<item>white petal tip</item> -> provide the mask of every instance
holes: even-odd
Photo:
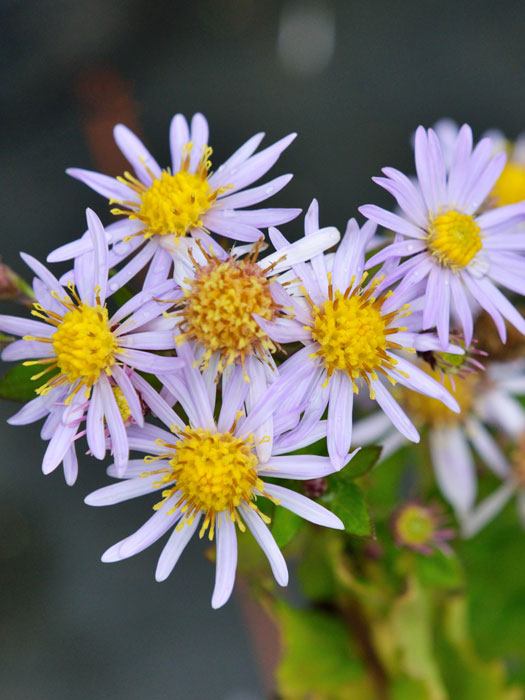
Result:
[[[212,597],[212,601],[211,604],[212,608],[216,610],[221,608],[222,607],[228,602],[229,598],[229,595],[227,599],[226,597],[225,599],[221,597],[216,599]]]
[[[344,525],[342,521],[336,516],[332,514],[333,517],[325,523],[325,526],[333,529],[344,530]]]
[[[452,411],[457,414],[461,413],[461,409],[458,403],[455,399],[451,398],[451,400],[447,400],[444,402],[447,407]]]
[[[118,552],[118,547],[114,545],[104,552],[101,557],[101,561],[104,563],[113,563],[119,561],[121,558]]]
[[[287,571],[285,575],[280,576],[275,579],[278,585],[282,587],[286,587],[288,585],[289,581],[289,576]]]
[[[44,461],[42,465],[42,471],[44,475],[48,475],[54,471],[58,466],[58,464],[51,462],[48,463]]]

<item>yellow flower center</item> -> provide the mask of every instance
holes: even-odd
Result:
[[[357,394],[358,388],[354,380],[362,377],[368,384],[370,379],[377,380],[377,372],[385,373],[385,369],[395,367],[396,361],[386,353],[391,349],[400,349],[399,345],[388,340],[388,336],[404,328],[388,328],[391,321],[397,316],[401,317],[403,313],[382,314],[381,307],[388,295],[376,297],[371,296],[380,279],[364,291],[359,288],[351,293],[348,289],[344,294],[339,291],[333,293],[330,286],[329,298],[320,306],[312,306],[312,338],[320,345],[315,355],[321,358],[330,376],[337,370],[346,372],[354,383],[354,390]]]
[[[435,520],[430,511],[423,507],[416,504],[410,504],[403,508],[396,519],[395,524],[396,532],[401,543],[407,546],[416,547],[432,543],[435,535]]]
[[[498,206],[503,206],[521,202],[525,200],[525,166],[514,162],[508,162],[502,172],[492,191],[492,197],[495,199]]]
[[[460,413],[456,414],[440,401],[420,393],[403,388],[400,397],[401,402],[414,422],[420,426],[439,427],[458,424],[468,416],[473,404],[476,386],[479,382],[479,377],[474,373],[463,376],[454,375],[453,379],[448,375],[442,376],[440,372],[431,370],[427,363],[421,363],[420,368],[443,385],[454,396],[460,407]]]
[[[154,180],[150,187],[142,194],[140,207],[135,217],[144,222],[147,232],[146,236],[175,234],[177,236],[184,236],[189,229],[202,226],[202,216],[210,207],[210,189],[207,179],[202,179],[199,175],[182,170],[174,175],[167,171],[163,171],[158,179]]]
[[[253,317],[254,313],[269,321],[277,315],[278,307],[270,293],[270,282],[261,268],[251,258],[240,260],[230,258],[224,261],[209,256],[206,266],[198,268],[196,276],[190,283],[178,314],[182,317],[181,331],[178,342],[190,339],[199,343],[204,347],[203,365],[206,365],[213,353],[218,352],[221,356],[219,370],[236,361],[244,362],[246,357],[255,354],[262,356],[265,350],[274,352],[275,346]]]
[[[160,483],[174,484],[162,492],[163,500],[154,507],[158,509],[175,493],[181,494],[173,509],[180,508],[184,516],[183,522],[191,522],[195,516],[202,513],[205,517],[201,530],[200,537],[210,527],[209,538],[212,539],[217,515],[225,511],[243,531],[244,526],[237,510],[243,504],[258,510],[255,504],[257,493],[263,494],[264,486],[257,473],[258,460],[254,451],[253,439],[244,440],[234,436],[231,432],[220,433],[200,428],[185,427],[180,434],[180,440],[174,444],[165,444],[171,451],[166,455],[160,456],[169,460],[169,469],[164,472]],[[159,460],[158,456],[146,460]]]
[[[111,210],[114,215],[127,215],[130,219],[143,221],[144,229],[138,234],[147,239],[156,235],[161,236],[171,235],[177,238],[185,236],[191,229],[203,226],[202,216],[211,208],[217,196],[227,188],[211,189],[208,179],[211,163],[209,158],[213,150],[206,146],[194,173],[189,171],[192,143],[186,145],[180,171],[174,174],[167,170],[163,170],[158,178],[151,174],[152,182],[149,188],[127,171],[119,181],[131,188],[139,195],[140,203],[112,200],[123,208],[115,208]]]
[[[472,216],[458,212],[453,209],[434,218],[429,224],[428,243],[430,251],[440,264],[453,269],[465,268],[482,248],[481,230]]]
[[[117,341],[110,328],[107,308],[99,305],[92,307],[82,303],[73,308],[64,315],[51,339],[56,355],[56,363],[61,372],[71,384],[80,379],[81,384],[90,387],[97,381],[101,373],[108,370],[115,362],[114,354],[117,349]]]
[[[122,390],[117,386],[113,387],[113,392],[119,411],[124,423],[126,423],[131,417],[131,413],[129,405]]]

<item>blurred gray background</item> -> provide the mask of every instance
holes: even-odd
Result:
[[[21,273],[18,250],[26,250],[43,260],[49,250],[83,232],[83,210],[89,204],[110,222],[104,201],[64,175],[66,166],[83,166],[118,174],[124,165],[111,140],[111,125],[120,120],[139,131],[161,163],[168,164],[168,124],[173,113],[203,111],[210,121],[215,165],[254,132],[264,130],[272,140],[294,130],[300,135],[272,173],[294,172],[295,180],[273,201],[281,205],[306,207],[313,195],[320,199],[322,223],[342,226],[360,203],[385,200],[369,179],[386,164],[411,169],[410,134],[419,123],[430,125],[444,114],[471,123],[477,132],[499,125],[511,138],[525,128],[525,6],[523,2],[354,1],[197,0],[193,2],[80,0],[3,0],[0,4],[0,100],[3,115],[0,143],[1,257]],[[237,597],[218,613],[209,608],[214,573],[197,542],[190,546],[170,580],[157,585],[152,577],[160,545],[122,564],[101,565],[101,551],[142,524],[145,504],[138,502],[107,509],[88,508],[81,503],[85,494],[106,482],[101,465],[86,461],[75,489],[66,488],[59,472],[45,479],[40,472],[42,449],[37,428],[10,428],[3,421],[16,407],[1,404],[0,537],[0,697],[11,700],[118,699],[258,700],[268,696]],[[292,236],[301,229],[293,222],[287,229]]]

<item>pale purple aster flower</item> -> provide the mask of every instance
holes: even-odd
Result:
[[[494,153],[506,153],[507,161],[503,170],[490,193],[482,206],[483,210],[491,209],[500,206],[504,206],[525,201],[525,133],[521,133],[514,141],[508,139],[500,130],[492,129],[484,132],[483,137],[491,139]],[[441,144],[447,170],[451,167],[460,129],[458,124],[450,119],[441,119],[433,127]]]
[[[453,410],[460,410],[446,389],[400,355],[401,350],[428,350],[439,347],[435,337],[414,332],[419,323],[416,313],[411,318],[406,295],[391,291],[381,292],[380,285],[386,282],[380,273],[370,280],[364,270],[366,245],[374,234],[375,226],[369,222],[360,230],[355,220],[350,220],[338,250],[330,261],[332,270],[327,269],[327,257],[320,253],[311,262],[294,266],[294,271],[301,281],[303,298],[289,295],[288,306],[292,306],[293,316],[284,327],[280,322],[258,320],[272,339],[278,342],[301,341],[305,347],[294,354],[279,367],[279,379],[268,389],[269,399],[262,409],[267,411],[286,401],[291,414],[304,412],[298,431],[312,430],[328,408],[327,429],[328,449],[333,465],[339,469],[345,464],[352,438],[353,396],[366,387],[371,398],[377,402],[398,430],[409,439],[417,442],[420,436],[409,418],[392,396],[387,386],[398,383],[443,401]],[[315,205],[309,208],[306,219],[314,231],[318,228],[318,211]],[[269,233],[276,248],[288,244],[282,233],[275,229]]]
[[[143,424],[143,413],[140,398],[129,370],[157,373],[174,372],[184,363],[180,358],[157,355],[150,351],[174,349],[174,339],[171,331],[149,330],[148,326],[171,305],[159,303],[155,297],[173,293],[174,283],[168,282],[137,294],[110,316],[106,303],[108,280],[108,250],[103,228],[97,216],[88,208],[87,215],[88,228],[93,244],[92,252],[76,257],[72,280],[65,289],[49,270],[31,256],[22,254],[24,260],[36,275],[33,286],[36,299],[32,313],[39,321],[4,315],[0,316],[0,330],[21,338],[4,349],[1,359],[39,366],[35,379],[48,376],[46,383],[35,391],[38,395],[8,421],[14,425],[28,424],[47,416],[42,432],[43,439],[49,441],[42,464],[43,473],[48,474],[63,461],[67,483],[74,482],[77,468],[74,445],[83,422],[90,451],[97,459],[103,459],[106,451],[106,429],[110,437],[113,456],[120,469],[125,468],[129,450],[122,407],[127,404],[130,414],[139,426]]]
[[[274,322],[279,326],[282,339],[287,327],[294,324],[288,317],[289,297],[285,290],[297,285],[297,277],[291,268],[317,255],[336,244],[341,238],[336,228],[308,230],[307,236],[257,260],[263,242],[227,252],[214,253],[207,250],[203,243],[193,247],[188,258],[180,264],[175,276],[181,290],[173,315],[175,322],[176,341],[178,347],[189,341],[195,344],[196,359],[204,374],[206,383],[215,382],[220,374],[224,372],[225,390],[227,396],[230,384],[245,393],[249,411],[275,377],[278,371],[272,356],[278,348],[265,331],[258,319]],[[272,415],[256,429],[257,449],[262,460],[271,453],[271,437],[264,441],[258,439],[264,435],[272,436]]]
[[[115,141],[133,169],[135,174],[126,172],[123,177],[115,178],[83,169],[71,168],[67,172],[107,198],[112,205],[112,214],[125,217],[107,227],[106,233],[114,258],[113,265],[135,254],[110,281],[110,291],[116,290],[149,264],[145,288],[167,278],[174,258],[185,251],[188,236],[204,241],[212,249],[219,248],[209,233],[244,242],[253,242],[262,237],[262,228],[290,221],[300,213],[300,209],[278,208],[245,209],[265,200],[282,189],[291,179],[292,175],[283,175],[256,187],[246,189],[268,172],[296,136],[291,134],[254,155],[265,134],[260,133],[252,137],[213,173],[211,169],[208,123],[202,114],[194,114],[189,127],[184,115],[178,114],[173,117],[170,130],[171,167],[163,169],[136,136],[125,126],[117,125],[114,130]],[[48,262],[69,260],[90,249],[90,239],[84,235],[81,239],[65,245],[48,255]]]
[[[409,394],[403,391],[399,399],[409,415],[420,429],[425,428],[431,461],[439,488],[444,497],[453,507],[460,519],[469,513],[475,502],[477,490],[477,479],[475,456],[500,478],[507,473],[506,459],[490,430],[502,431],[511,438],[515,438],[525,431],[525,411],[517,397],[525,393],[525,369],[523,361],[512,363],[489,365],[483,374],[470,373],[453,377],[448,375],[443,379],[461,408],[461,413],[456,415],[434,400]],[[354,445],[381,444],[383,448],[381,459],[385,459],[405,444],[406,440],[400,433],[392,429],[390,422],[378,411],[356,422],[354,426]],[[426,368],[427,372],[438,378],[440,373]]]
[[[391,276],[391,283],[401,280],[398,291],[403,292],[415,283],[426,282],[423,317],[423,329],[436,328],[443,347],[448,342],[451,312],[461,325],[467,345],[471,343],[473,332],[472,302],[479,304],[493,318],[502,340],[506,337],[505,318],[521,332],[525,332],[525,321],[497,286],[501,286],[520,294],[525,293],[525,235],[516,235],[516,226],[525,219],[525,204],[515,204],[480,213],[480,208],[493,188],[504,167],[506,158],[503,153],[494,155],[491,139],[484,139],[473,149],[471,128],[464,124],[459,133],[455,147],[453,161],[448,172],[439,138],[432,129],[417,128],[415,142],[415,158],[418,180],[417,185],[399,171],[392,168],[383,168],[384,177],[374,178],[375,182],[394,196],[401,210],[400,216],[375,205],[362,206],[359,210],[371,220],[397,233],[397,240],[372,257],[366,265],[371,267],[392,258],[407,258]]]
[[[328,457],[306,455],[290,456],[279,443],[279,435],[274,437],[272,454],[262,463],[256,453],[254,432],[258,425],[257,410],[245,414],[243,383],[224,397],[216,420],[214,389],[207,385],[198,369],[194,368],[191,344],[186,343],[182,351],[187,362],[181,373],[182,381],[175,382],[165,376],[166,386],[182,407],[187,417],[185,422],[174,411],[157,413],[169,430],[145,423],[144,427],[129,427],[128,434],[131,449],[149,455],[144,459],[131,460],[122,481],[95,491],[86,498],[86,504],[97,506],[110,505],[161,490],[161,497],[153,507],[156,512],[139,530],[109,548],[102,556],[103,562],[115,562],[132,556],[148,547],[171,529],[171,534],[159,558],[155,576],[161,582],[168,577],[195,531],[202,537],[207,533],[210,540],[216,538],[216,574],[212,605],[216,609],[228,601],[234,584],[237,561],[237,527],[242,533],[248,528],[266,555],[278,585],[287,585],[288,577],[286,562],[267,525],[268,519],[258,508],[259,498],[266,498],[316,524],[340,529],[344,526],[337,517],[319,504],[292,490],[265,480],[274,478],[307,480],[333,473],[333,468]],[[122,477],[113,465],[108,471],[111,476]]]

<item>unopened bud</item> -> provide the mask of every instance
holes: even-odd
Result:
[[[16,301],[23,304],[30,304],[34,297],[31,287],[18,275],[6,265],[0,261],[0,301]]]
[[[315,479],[311,479],[304,482],[304,491],[306,496],[310,498],[319,498],[326,493],[328,486],[327,478],[321,477]]]
[[[445,526],[445,517],[439,505],[431,505],[427,506],[415,501],[404,504],[395,512],[392,521],[392,526],[394,537],[398,546],[407,548],[428,556],[438,549],[446,553],[451,552],[447,542],[454,538],[455,534],[453,530]]]
[[[4,264],[0,262],[0,300],[10,300],[15,299],[19,296],[20,292],[16,284],[16,278],[13,272]]]

